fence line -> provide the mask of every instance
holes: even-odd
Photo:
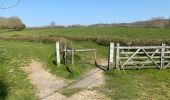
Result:
[[[121,46],[118,42],[116,45],[112,42],[111,41],[109,49],[108,62],[108,69],[112,69],[116,68],[118,70],[123,69],[140,68],[151,68],[156,67],[162,70],[167,68],[170,67],[170,46],[165,46],[167,45],[163,44],[160,46]],[[64,59],[65,65],[66,63],[67,57],[67,53],[70,52],[72,56],[71,55],[72,62],[70,63],[74,64],[75,63],[74,58],[75,52],[82,52],[93,51],[93,57],[95,64],[97,64],[96,57],[96,49],[73,49],[75,48],[69,49],[68,50],[66,45],[64,48],[65,49],[61,51],[64,52]],[[56,60],[58,65],[60,65],[61,61],[60,50],[60,46],[59,42],[56,42]]]
[[[68,54],[66,53],[70,52],[71,54],[71,64],[74,64],[75,62],[75,56],[74,58],[75,52],[85,52],[92,51],[93,53],[93,58],[96,66],[97,63],[96,58],[97,60],[96,55],[96,49],[77,49],[71,48],[73,49],[68,49],[66,45],[64,46],[64,50],[61,50],[61,52],[64,52],[64,64],[68,63],[67,62],[67,56]],[[60,65],[61,61],[60,50],[60,44],[57,40],[56,42],[56,59],[57,65]]]

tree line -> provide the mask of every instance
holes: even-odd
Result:
[[[113,27],[113,26],[117,27],[115,26],[119,27],[123,26],[121,27],[139,27],[154,28],[170,28],[170,18],[168,19],[161,17],[155,17],[148,20],[144,21],[138,21],[130,23],[119,23],[105,24],[96,24],[90,25],[88,26],[95,27],[105,27],[103,26],[108,27]]]
[[[130,23],[115,23],[107,24],[103,23],[88,25],[84,25],[76,24],[68,26],[67,27],[72,27],[70,28],[79,27],[138,27],[153,28],[170,28],[170,18],[168,19],[167,19],[163,17],[156,17],[152,18],[148,20],[142,21],[138,21]],[[53,23],[55,22],[51,23],[48,27],[50,28],[51,27],[56,28],[60,27],[64,27],[66,26],[55,26],[57,25]]]
[[[23,29],[26,28],[25,23],[24,25],[20,18],[16,17],[4,18],[6,17],[0,17],[0,29],[8,29],[14,31],[18,31]]]

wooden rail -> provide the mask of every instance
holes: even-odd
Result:
[[[96,51],[96,49],[77,49],[76,51],[76,49],[73,51],[77,52],[81,52],[92,51]],[[67,53],[68,52],[72,52],[72,50],[67,49]],[[66,50],[62,50],[65,52]]]
[[[75,52],[84,52],[93,51],[93,56],[95,64],[97,64],[96,57],[96,49],[77,49],[71,48],[73,49],[67,49],[67,47],[65,44],[64,49],[65,50],[61,50],[63,53],[64,51],[64,62],[66,65],[67,61],[67,54],[68,56],[67,52],[71,52],[71,60],[72,58],[71,64],[74,64],[75,63],[74,58]],[[61,61],[60,51],[60,44],[57,40],[56,42],[56,59],[57,65],[60,65]]]

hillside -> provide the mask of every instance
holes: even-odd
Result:
[[[22,31],[17,31],[1,33],[0,35],[1,39],[16,39],[18,38],[22,40],[23,37],[25,41],[27,38],[31,39],[35,38],[38,41],[42,39],[46,39],[44,41],[46,40],[46,42],[55,42],[55,38],[57,39],[60,37],[65,38],[71,40],[79,40],[83,41],[86,40],[90,40],[103,45],[108,45],[109,42],[119,42],[125,45],[128,43],[126,42],[132,42],[133,45],[159,45],[163,42],[169,44],[170,44],[169,38],[170,36],[170,29],[153,28],[149,28],[121,27],[80,27],[75,28],[52,28],[32,29],[26,29]]]

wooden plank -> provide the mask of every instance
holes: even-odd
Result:
[[[144,49],[142,49],[148,57],[156,66],[160,68],[160,67],[151,57]]]
[[[127,66],[123,68],[126,70],[139,69],[145,69],[143,68],[147,69],[158,68],[156,66],[152,66],[148,65],[150,66],[139,66],[141,67],[135,66]]]
[[[164,61],[165,49],[165,44],[162,44],[161,53],[161,63],[160,67],[161,65],[161,71],[163,69],[164,65]]]
[[[123,53],[129,54],[133,54],[135,52],[131,52],[125,51],[124,53],[120,52],[120,54],[125,54]],[[143,52],[138,52],[138,54],[146,54]],[[146,52],[149,54],[153,54],[155,52]],[[170,54],[170,51],[166,52],[164,53],[166,54]],[[161,54],[161,52],[157,52],[156,54]],[[125,49],[120,49],[123,50]]]
[[[109,51],[109,55],[108,68],[110,71],[111,67],[113,67],[114,61],[114,43],[112,42],[110,44]]]
[[[56,41],[56,55],[57,65],[60,65],[60,61],[61,63],[60,58],[60,45],[58,41]]]
[[[94,57],[94,61],[95,65],[97,65],[97,61],[96,58],[97,60],[96,55],[96,50],[94,50],[93,53]]]
[[[124,67],[135,55],[142,49],[138,49],[128,60],[121,66]]]
[[[93,51],[97,49],[82,49],[80,50],[75,50],[76,52],[80,52],[89,51]]]
[[[138,56],[140,57],[133,57],[133,59],[148,59],[148,57],[142,57]],[[130,57],[120,57],[120,59],[128,59]],[[151,58],[157,58],[157,59],[161,57],[159,56],[155,56]],[[170,57],[166,57],[169,58],[170,58]]]
[[[160,49],[162,47],[160,46],[123,46],[119,47],[119,49]]]
[[[123,52],[125,53],[121,52],[119,53],[122,54],[126,53],[127,54],[133,54],[135,52],[131,52],[125,51]],[[149,54],[154,54],[155,52],[155,51],[151,52],[146,52]],[[139,52],[136,54],[146,54],[143,52]],[[156,52],[156,55],[157,54],[161,54],[161,52]],[[168,54],[169,53],[170,55],[170,52],[164,52]],[[123,50],[125,49],[120,49]]]
[[[66,65],[67,62],[67,46],[65,44],[64,49],[64,61]]]
[[[123,49],[121,49],[122,53],[124,53],[124,55],[126,55],[127,59],[129,59],[130,58],[128,54],[126,54],[126,51],[125,53]],[[137,66],[138,65],[134,63],[133,65]],[[123,57],[120,57],[120,61],[121,59]],[[132,59],[129,61],[134,61]],[[122,66],[122,65],[121,64],[121,66]]]
[[[160,49],[156,49],[155,51],[156,52],[152,54],[151,57],[151,58],[155,58],[154,57],[157,52],[159,52]],[[150,61],[149,57],[145,62],[146,62]],[[145,66],[147,64],[144,64],[140,66]],[[160,58],[160,57],[159,56],[159,58]],[[156,61],[155,60],[155,62],[156,62]],[[160,61],[159,60],[159,62],[160,62]]]
[[[78,49],[73,51],[77,52],[81,52],[92,51],[97,50],[95,49]],[[72,50],[68,50],[67,48],[67,52],[72,52]],[[63,51],[65,51],[64,49]]]
[[[74,49],[72,47],[72,65],[74,65]]]
[[[164,65],[163,69],[166,69],[168,66],[169,68],[170,62],[165,66]]]
[[[119,70],[120,69],[119,66],[119,56],[120,50],[119,52],[120,48],[119,50],[120,45],[121,44],[117,43],[116,50],[116,69]]]
[[[148,64],[155,64],[151,61],[146,62],[142,61],[134,61],[132,62],[128,62],[126,65],[130,64],[128,65],[140,64],[140,66],[145,66],[143,64],[147,65]],[[162,63],[159,61],[154,61],[157,63]],[[164,62],[168,63],[170,62],[166,61]]]

